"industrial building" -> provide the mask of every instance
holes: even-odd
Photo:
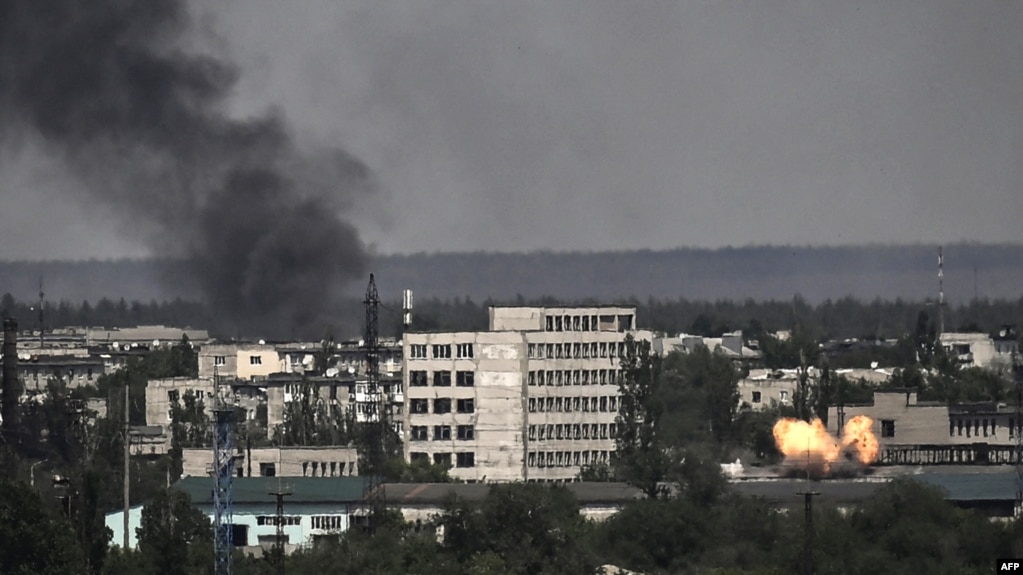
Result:
[[[476,332],[406,333],[403,340],[405,407],[404,455],[409,462],[424,461],[451,467],[450,476],[464,481],[572,481],[586,465],[608,463],[613,452],[621,373],[620,358],[625,352],[626,337],[651,340],[651,332],[637,329],[635,306],[544,307],[491,306],[488,330]]]

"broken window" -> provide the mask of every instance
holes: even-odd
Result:
[[[618,331],[623,332],[633,329],[632,328],[633,315],[618,315]]]
[[[457,399],[457,412],[465,414],[466,413],[474,413],[474,399],[470,398],[465,399]]]
[[[451,409],[451,398],[438,398],[434,400],[434,414],[443,414],[450,413]]]
[[[412,463],[425,462],[429,462],[429,454],[422,452],[410,452],[410,460]]]
[[[428,412],[428,399],[412,399],[410,405],[410,412],[416,414],[423,414]]]
[[[451,440],[451,427],[448,425],[435,425],[433,428],[433,440]]]
[[[881,420],[881,437],[889,438],[895,436],[895,420]]]
[[[536,410],[536,402],[535,398],[529,398],[528,401],[528,411],[533,414]],[[463,401],[464,400],[459,400],[459,405],[461,405],[461,401]]]
[[[537,358],[537,348],[536,344],[531,343],[527,345],[528,354],[528,358],[533,359]]]
[[[535,467],[536,465],[536,452],[529,452],[527,458],[527,466],[530,467]]]
[[[460,468],[470,468],[475,466],[474,456],[474,452],[460,452],[456,454],[456,466]]]
[[[427,372],[424,370],[420,371],[409,371],[409,383],[410,387],[422,387],[428,385],[428,379]]]
[[[531,440],[536,440],[537,434],[536,426],[531,424],[528,428],[528,439]]]
[[[451,358],[451,344],[434,344],[432,347],[433,357],[437,359],[446,359]]]
[[[581,320],[580,316],[573,316],[572,320],[573,326],[573,330],[576,331],[580,331],[581,329]]]
[[[462,387],[474,387],[474,372],[470,371],[458,371],[456,378],[456,385]]]
[[[604,412],[608,411],[608,404],[607,399],[609,399],[605,396],[601,396],[599,402],[599,411]]]
[[[447,371],[437,371],[433,373],[433,385],[440,387],[447,387],[451,386],[451,372]]]
[[[437,465],[449,468],[451,467],[451,453],[434,453],[433,456],[434,464]]]
[[[615,315],[601,315],[599,318],[599,331],[615,331],[616,327],[615,322]]]
[[[410,344],[409,349],[409,353],[410,359],[423,359],[427,358],[427,344]]]
[[[554,320],[553,316],[548,316],[544,319],[546,319],[546,331],[553,331],[554,329]]]
[[[457,428],[457,439],[462,440],[474,440],[474,427],[471,425],[458,425]]]
[[[761,401],[761,392],[759,391],[753,391],[752,394],[752,403],[760,403]]]
[[[457,358],[465,359],[469,359],[474,357],[474,348],[472,343],[462,343],[457,345],[456,350]]]
[[[428,439],[428,432],[426,426],[411,426],[411,440],[416,441],[423,441]]]

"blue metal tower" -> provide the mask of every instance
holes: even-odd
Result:
[[[233,548],[232,533],[232,491],[233,459],[231,443],[234,414],[232,402],[226,400],[221,389],[219,374],[214,374],[214,413],[215,417],[213,439],[213,469],[214,487],[213,494],[214,516],[214,531],[215,575],[232,575],[232,552]]]

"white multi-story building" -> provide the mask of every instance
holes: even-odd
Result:
[[[636,330],[634,306],[542,307],[494,307],[490,308],[489,330],[480,332],[406,333],[403,340],[405,408],[404,445],[406,459],[450,465],[453,478],[471,481],[562,481],[575,479],[584,466],[609,462],[613,448],[618,407],[619,358],[625,351],[626,337],[651,340],[650,332]]]

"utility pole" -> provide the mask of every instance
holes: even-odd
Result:
[[[129,395],[130,385],[127,380],[125,384],[124,401],[124,426],[123,430],[124,438],[124,450],[123,457],[124,461],[123,484],[123,549],[126,553],[129,548],[129,538],[130,484],[130,426]]]
[[[276,504],[276,530],[274,556],[277,575],[285,575],[285,563],[284,532],[283,528],[284,524],[284,497],[292,494],[291,491],[281,485],[279,480],[277,490],[269,492],[275,496]]]

